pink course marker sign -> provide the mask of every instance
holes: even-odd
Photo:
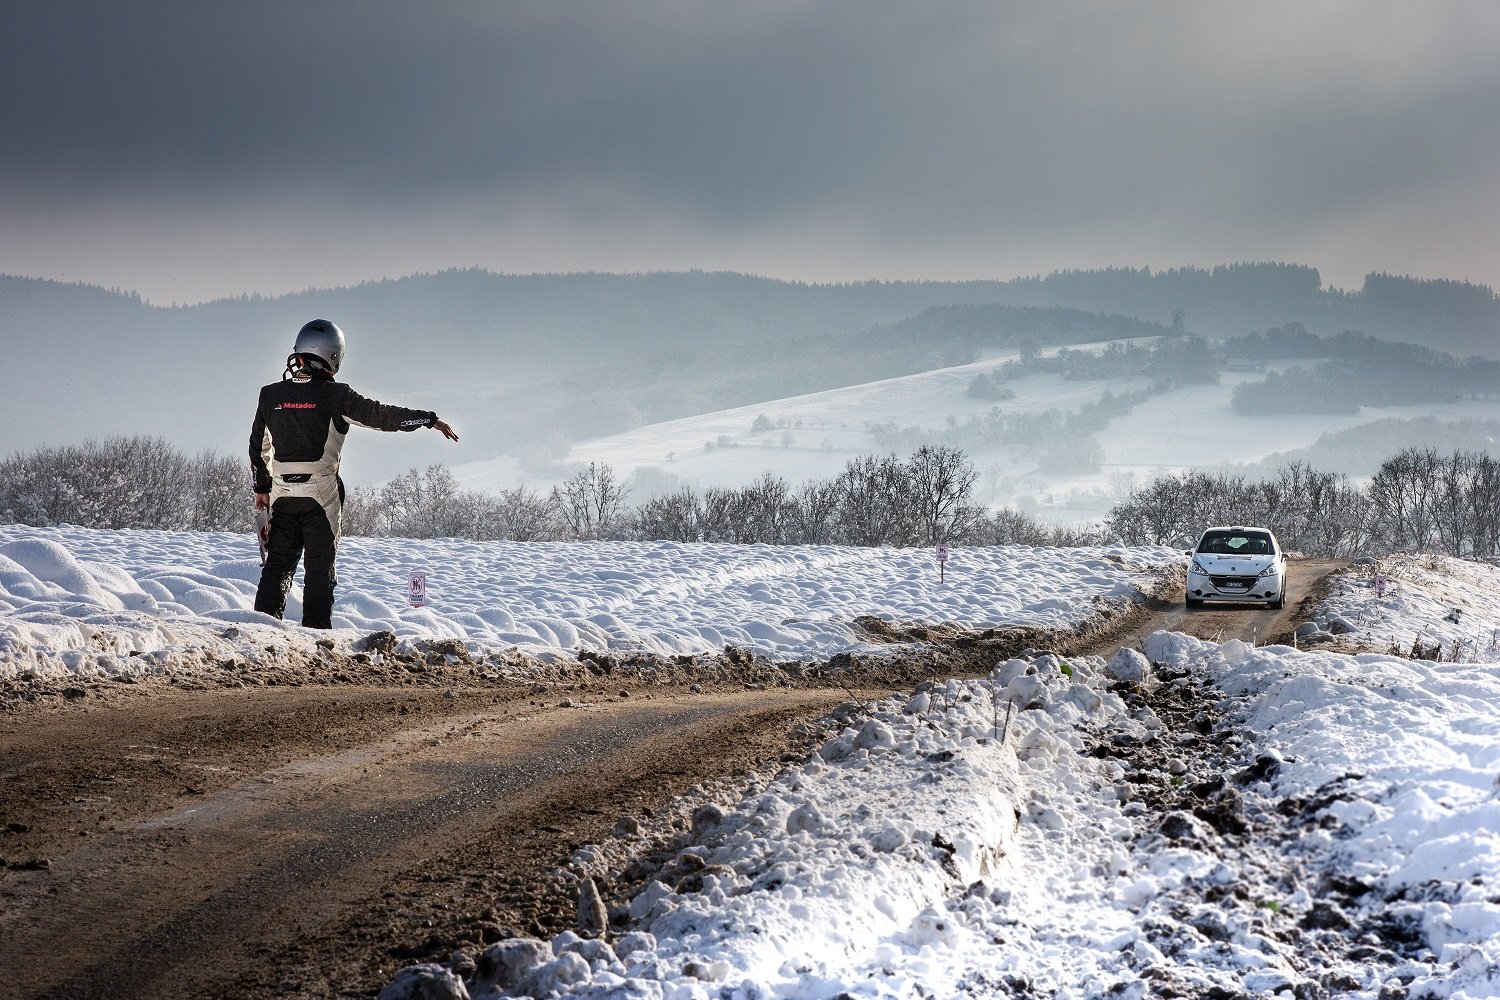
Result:
[[[935,553],[937,561],[941,563],[948,561],[949,551],[948,547],[946,543],[941,543],[936,546]]]
[[[408,584],[408,599],[411,607],[422,607],[426,604],[427,582],[427,573],[413,570],[409,575]]]

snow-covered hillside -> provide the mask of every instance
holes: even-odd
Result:
[[[885,452],[868,428],[875,423],[937,430],[981,416],[994,407],[1008,414],[1074,411],[1110,392],[1116,395],[1145,387],[1149,380],[1126,373],[1107,381],[1072,381],[1056,373],[1034,373],[1006,382],[1016,398],[997,403],[967,396],[970,379],[997,370],[1015,355],[998,355],[977,362],[839,389],[774,400],[663,422],[573,445],[566,462],[606,462],[623,478],[638,469],[657,469],[695,485],[742,486],[769,470],[793,483],[835,475],[851,457]],[[1264,376],[1248,372],[1222,372],[1218,385],[1188,385],[1147,399],[1096,434],[1106,459],[1097,473],[1070,475],[1042,474],[1033,458],[1003,444],[964,449],[983,477],[977,491],[980,502],[1014,506],[1025,496],[1040,502],[1039,515],[1062,523],[1099,519],[1134,484],[1143,485],[1156,475],[1194,467],[1259,461],[1274,453],[1308,446],[1324,435],[1382,418],[1500,419],[1500,401],[1468,400],[1405,406],[1383,406],[1374,398],[1356,414],[1262,414],[1250,419],[1230,409],[1233,387]],[[504,458],[456,466],[455,473],[466,488],[489,491],[508,489],[529,478],[533,485],[550,486],[527,476],[515,458]],[[1090,343],[1072,349],[1097,351],[1105,345]],[[763,415],[770,429],[752,429]]]

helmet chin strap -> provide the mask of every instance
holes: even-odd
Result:
[[[320,374],[324,374],[330,377],[334,374],[331,368],[320,358],[314,355],[294,353],[288,356],[286,367],[282,374],[282,381],[300,376],[311,377]]]

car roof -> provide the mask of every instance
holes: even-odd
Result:
[[[1267,528],[1258,526],[1238,525],[1222,525],[1205,528],[1202,534],[1206,534],[1210,532],[1259,532],[1275,537],[1273,532]]]

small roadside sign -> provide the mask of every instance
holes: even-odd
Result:
[[[1373,584],[1377,597],[1384,597],[1388,588],[1388,577],[1383,573],[1377,573],[1374,578]]]
[[[420,571],[413,571],[409,573],[408,584],[408,599],[410,606],[415,607],[425,606],[427,590],[427,573]]]
[[[939,543],[936,547],[935,554],[938,562],[943,563],[947,561],[949,554],[949,550],[946,543]]]

